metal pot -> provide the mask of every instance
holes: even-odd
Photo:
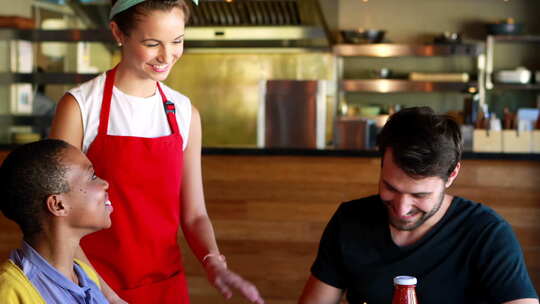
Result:
[[[488,34],[493,35],[517,35],[522,33],[524,27],[523,23],[516,23],[513,18],[508,18],[499,22],[487,24],[487,30]]]
[[[461,33],[453,32],[443,32],[443,33],[439,35],[434,38],[434,43],[437,44],[444,44],[461,43],[462,41]]]
[[[356,29],[352,30],[342,30],[341,32],[343,39],[346,43],[360,44],[361,43],[379,43],[383,41],[385,34],[385,30],[373,29]]]

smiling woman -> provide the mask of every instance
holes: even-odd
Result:
[[[178,230],[181,226],[188,244],[205,269],[209,280],[226,298],[230,297],[234,288],[254,303],[264,303],[256,288],[228,269],[216,243],[214,232],[205,207],[201,171],[201,130],[199,114],[187,97],[162,83],[183,53],[184,28],[189,16],[189,8],[183,0],[120,0],[113,2],[110,27],[123,56],[115,68],[69,91],[59,103],[51,131],[51,137],[65,140],[82,149],[93,163],[97,174],[104,177],[111,185],[109,194],[115,205],[112,228],[86,237],[81,243],[80,258],[89,260],[104,280],[104,292],[111,303],[169,303],[189,303],[186,279],[179,246],[176,242]],[[112,255],[109,248],[117,248]]]
[[[152,82],[165,80],[169,74],[170,70],[182,55],[183,51],[184,24],[183,17],[184,13],[180,9],[175,7],[168,11],[157,11],[143,19],[137,22],[137,30],[128,29],[127,33],[119,27],[115,22],[111,23],[112,32],[115,38],[122,47],[122,67],[118,71],[118,79],[117,86],[123,91],[131,95],[147,97],[155,93],[155,86],[141,86],[141,80]],[[128,81],[120,82],[124,77],[134,78],[138,78],[139,81]]]

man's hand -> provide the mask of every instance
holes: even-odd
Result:
[[[207,277],[209,281],[226,299],[230,299],[233,294],[233,290],[237,290],[247,299],[252,303],[261,304],[265,304],[257,289],[253,284],[245,280],[237,274],[229,270],[224,262],[219,261],[215,261],[211,261],[204,266],[207,273]]]

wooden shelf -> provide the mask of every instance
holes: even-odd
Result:
[[[334,46],[333,50],[336,55],[345,57],[352,56],[381,57],[426,56],[454,56],[458,55],[467,56],[476,56],[482,53],[484,48],[483,44],[437,44],[423,45],[401,44],[394,44],[383,43],[379,44],[339,44]]]
[[[434,82],[416,81],[392,79],[358,79],[354,80],[343,80],[341,83],[342,90],[346,92],[362,92],[385,93],[412,92],[460,92],[465,91],[469,88],[478,86],[476,82]]]

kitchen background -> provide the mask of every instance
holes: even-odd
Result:
[[[219,41],[198,41],[198,31],[187,32],[186,52],[169,77],[167,84],[189,96],[202,115],[204,136],[203,143],[205,147],[256,147],[260,134],[260,102],[264,100],[261,89],[265,81],[278,79],[297,80],[318,80],[324,82],[326,116],[324,120],[324,142],[330,149],[334,141],[335,116],[355,116],[367,111],[387,111],[394,106],[429,105],[441,112],[449,112],[459,116],[464,106],[464,99],[471,96],[465,92],[467,88],[426,92],[415,90],[382,93],[371,90],[342,90],[337,81],[341,79],[363,79],[376,78],[382,69],[391,73],[391,78],[404,78],[411,72],[434,73],[467,73],[473,81],[479,74],[477,56],[404,56],[387,58],[359,56],[340,56],[332,51],[332,45],[344,42],[339,30],[365,28],[386,30],[383,42],[414,45],[430,44],[443,32],[460,32],[463,42],[484,47],[486,39],[486,25],[508,18],[525,25],[523,33],[533,34],[540,33],[540,21],[534,14],[540,7],[540,3],[532,0],[452,0],[412,0],[405,2],[397,0],[332,0],[310,1],[298,1],[302,26],[310,26],[324,31],[325,39],[309,37],[297,41],[277,38],[262,45],[252,39],[264,25],[262,21],[248,30],[253,34],[231,46]],[[110,68],[118,59],[118,50],[110,42],[34,42],[30,69],[35,72],[39,65],[47,73],[97,73]],[[73,1],[71,5],[57,5],[48,1],[20,0],[2,9],[2,15],[34,18],[37,27],[44,29],[105,28],[107,4],[102,1]],[[538,54],[540,43],[498,43],[494,49],[493,71],[508,70],[521,66],[533,71],[540,69]],[[485,98],[491,109],[501,117],[504,106],[515,112],[520,107],[536,107],[536,90],[488,90]],[[13,115],[6,103],[2,103],[2,111],[0,139],[5,143],[13,140],[13,132],[17,132],[31,121],[26,115]],[[10,35],[4,35],[0,49],[1,58],[0,71],[9,71]],[[57,82],[45,86],[45,95],[56,101],[73,83],[61,84]],[[0,95],[5,101],[14,95],[9,76],[0,87]],[[201,22],[202,28],[220,29],[217,25]],[[203,6],[216,1],[201,1]]]
[[[166,83],[189,96],[202,113],[205,149],[202,161],[206,203],[221,250],[226,256],[230,267],[256,284],[269,304],[296,304],[309,272],[323,228],[340,202],[376,193],[380,159],[373,153],[333,151],[335,122],[363,122],[358,118],[374,106],[385,113],[401,105],[427,104],[442,112],[453,112],[458,118],[466,102],[478,95],[462,92],[472,86],[481,94],[483,86],[476,84],[478,56],[475,52],[450,56],[425,56],[437,48],[419,47],[424,56],[399,56],[392,57],[358,56],[358,50],[371,50],[374,45],[363,44],[346,49],[338,32],[343,29],[370,28],[386,30],[384,42],[423,46],[445,31],[462,33],[463,45],[479,45],[486,54],[486,25],[511,17],[518,23],[524,23],[525,43],[495,41],[493,71],[514,69],[521,65],[532,71],[539,70],[540,22],[536,16],[540,6],[538,0],[321,0],[316,2],[300,0],[306,26],[313,26],[315,30],[305,33],[294,24],[284,39],[285,26],[276,32],[265,32],[264,22],[241,33],[239,40],[225,42],[213,36],[223,28],[211,25],[188,29],[185,54],[174,69]],[[32,43],[16,43],[20,53],[12,55],[12,41],[20,41],[20,30],[0,29],[0,149],[0,161],[12,148],[11,143],[33,139],[19,136],[47,129],[42,119],[65,91],[86,77],[110,68],[119,58],[117,47],[100,33],[60,32],[53,37],[23,36]],[[508,220],[522,245],[529,272],[536,287],[540,291],[540,166],[536,154],[469,154],[463,162],[462,172],[450,192],[489,205]],[[270,80],[317,80],[323,89],[322,103],[326,106],[324,143],[328,144],[325,151],[292,151],[213,149],[217,147],[258,147],[262,127],[274,126],[274,121],[261,125],[261,106],[265,86],[267,96],[280,95],[271,89],[283,83]],[[39,29],[103,28],[107,10],[106,3],[100,11],[98,1],[70,1],[68,5],[59,5],[49,1],[1,0],[1,15],[31,18]],[[495,89],[485,90],[485,100],[500,117],[505,105],[515,112],[518,107],[537,108],[537,93],[540,88],[534,81],[526,85],[495,85]],[[192,303],[247,303],[238,297],[226,302],[208,283],[199,263],[188,249],[183,250]],[[442,72],[469,73],[472,81],[454,84],[440,92],[437,81],[416,87],[405,78],[412,72]],[[12,248],[20,245],[20,232],[14,223],[0,215],[0,260],[5,259]],[[45,98],[30,103],[12,104],[12,97],[25,95],[12,91],[14,85],[30,84],[30,94],[37,92],[37,83],[45,83]],[[362,89],[348,90],[338,83],[342,79],[353,79],[352,85],[363,85]],[[385,80],[404,84],[404,88],[395,93]],[[288,98],[285,102],[314,101],[311,95],[306,98]],[[300,114],[313,110],[312,104],[301,103]],[[382,68],[392,71],[389,79],[383,79]],[[324,21],[320,17],[312,3],[319,3]],[[264,41],[255,38],[264,34],[275,38]],[[225,2],[200,0],[202,7],[215,2]],[[303,82],[291,84],[296,87],[302,92]],[[363,86],[373,80],[376,86]],[[455,45],[451,44],[443,50],[451,50]],[[55,43],[54,39],[72,41]],[[24,27],[26,18],[19,22]]]

